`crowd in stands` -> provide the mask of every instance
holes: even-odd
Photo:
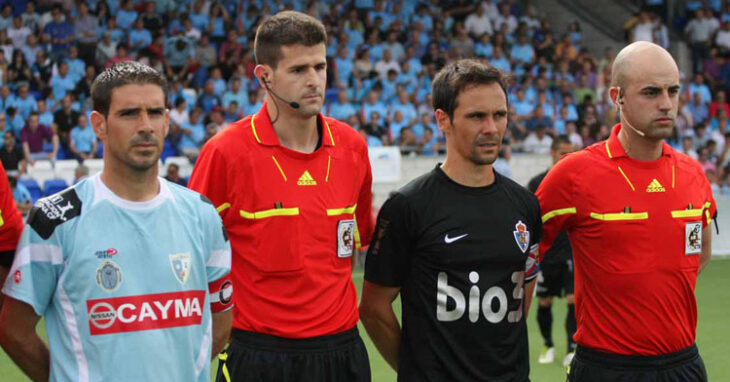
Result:
[[[22,177],[28,166],[39,160],[100,158],[104,150],[89,124],[90,86],[96,74],[117,62],[131,59],[143,62],[166,74],[170,83],[169,99],[171,126],[162,157],[185,156],[193,163],[205,141],[229,124],[259,110],[267,95],[254,76],[253,40],[257,26],[266,17],[286,8],[306,12],[323,21],[327,29],[328,80],[324,113],[348,123],[362,134],[370,146],[398,145],[404,154],[429,155],[444,152],[444,139],[432,115],[430,87],[434,75],[447,61],[467,57],[483,59],[512,76],[509,92],[509,123],[500,168],[513,152],[548,153],[553,137],[564,134],[580,149],[607,137],[618,116],[608,96],[614,50],[584,46],[580,24],[576,21],[563,30],[554,30],[549,19],[538,17],[535,9],[517,0],[397,1],[369,0],[222,0],[80,0],[50,1],[0,1],[0,131],[5,139],[0,157],[9,174]],[[718,187],[727,186],[730,137],[725,133],[729,111],[725,93],[730,85],[730,62],[724,58],[730,47],[730,8],[716,9],[718,1],[689,1],[685,33],[695,55],[695,72],[685,89],[673,144],[698,158]],[[668,47],[669,32],[659,13],[642,12],[631,25],[631,40],[648,39]],[[662,5],[662,0],[649,0],[647,6]]]

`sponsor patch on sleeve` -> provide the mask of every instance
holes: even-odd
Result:
[[[229,274],[221,278],[212,282],[208,285],[211,310],[212,313],[217,313],[233,308],[233,285]]]
[[[687,223],[685,227],[685,255],[695,255],[701,253],[702,247],[702,222],[695,222],[693,223]]]
[[[351,257],[353,254],[355,238],[355,219],[350,219],[348,220],[342,220],[338,221],[337,232],[337,256],[340,258],[344,258]]]
[[[29,213],[28,223],[37,234],[46,241],[53,233],[56,227],[80,215],[82,204],[74,189],[72,188],[57,194],[39,200]]]

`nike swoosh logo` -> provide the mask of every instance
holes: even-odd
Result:
[[[469,235],[467,234],[465,234],[451,238],[450,238],[448,234],[447,234],[444,239],[444,242],[448,244],[452,243],[465,237]]]

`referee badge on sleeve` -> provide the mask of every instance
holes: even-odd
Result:
[[[351,257],[353,253],[354,245],[355,223],[356,222],[352,219],[348,220],[342,220],[338,221],[337,230],[337,256],[340,258],[344,258]]]
[[[687,223],[685,227],[685,255],[695,255],[701,253],[702,245],[702,222],[696,222],[694,223]]]

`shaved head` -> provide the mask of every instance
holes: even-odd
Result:
[[[610,96],[620,111],[621,126],[629,126],[629,129],[621,129],[620,136],[641,140],[652,141],[653,148],[661,152],[661,140],[671,136],[678,108],[680,88],[678,67],[672,56],[663,48],[655,44],[641,41],[630,44],[619,52],[614,61],[612,69],[612,87],[610,91]]]
[[[625,88],[634,78],[642,78],[643,72],[653,72],[660,65],[662,68],[676,71],[678,77],[678,69],[676,63],[667,50],[660,46],[650,42],[644,41],[639,41],[631,44],[622,49],[617,55],[613,63],[612,70],[612,78],[611,85]]]

